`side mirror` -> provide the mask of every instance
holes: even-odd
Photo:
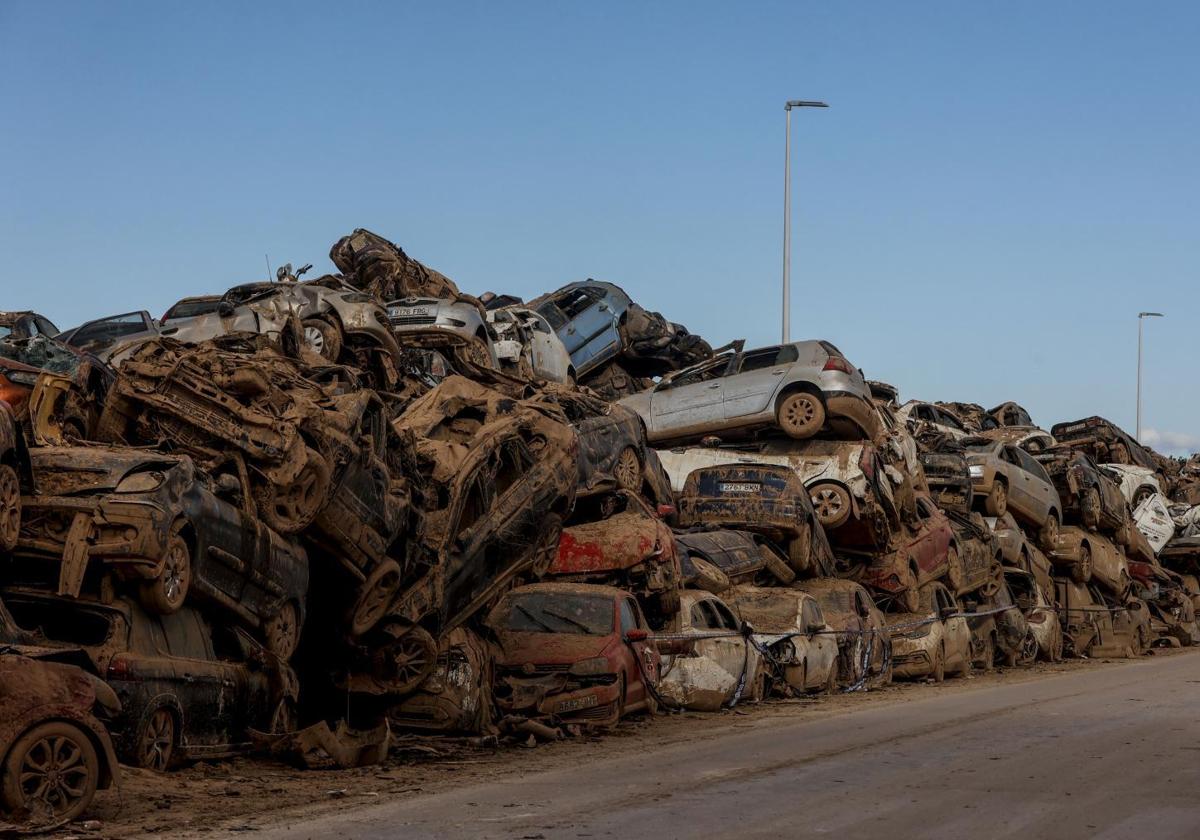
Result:
[[[643,642],[647,640],[649,636],[649,631],[639,628],[633,628],[626,632],[624,638],[627,643],[632,643]]]
[[[939,615],[942,620],[947,620],[958,615],[959,611],[958,608],[952,607],[946,607],[940,611]]]
[[[224,473],[217,477],[216,484],[216,493],[220,496],[235,496],[240,494],[242,490],[241,481],[235,476],[228,473]]]
[[[753,625],[748,621],[742,621],[739,629],[744,636],[752,636],[755,631]]]
[[[233,315],[235,310],[234,306],[230,301],[222,300],[217,304],[217,314],[221,317],[229,317]]]

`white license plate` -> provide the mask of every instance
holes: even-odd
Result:
[[[404,317],[425,316],[431,313],[428,307],[395,307],[390,311],[390,315],[394,317]]]
[[[556,709],[556,713],[570,712],[592,707],[598,705],[598,697],[594,694],[575,698],[563,701],[557,704]]]
[[[757,493],[761,491],[761,483],[737,482],[723,482],[719,484],[719,491],[723,493]]]

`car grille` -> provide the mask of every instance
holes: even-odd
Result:
[[[613,716],[614,712],[613,704],[606,704],[579,711],[564,713],[563,717],[567,719],[578,720],[604,720]]]
[[[390,323],[394,326],[421,325],[435,324],[436,320],[436,316],[432,315],[426,316],[406,316],[390,317]]]
[[[551,674],[565,673],[572,667],[568,664],[551,664],[547,665],[534,665],[528,673],[523,666],[508,667],[502,667],[500,670],[502,674],[518,677],[527,676],[535,676]]]

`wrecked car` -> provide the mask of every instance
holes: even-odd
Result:
[[[112,787],[118,780],[118,764],[105,722],[120,713],[120,704],[114,692],[98,678],[73,665],[22,656],[24,649],[0,644],[0,809],[35,829],[39,825],[57,826],[79,819],[90,807],[97,790]]]
[[[919,438],[934,432],[954,440],[961,440],[970,434],[959,417],[949,410],[933,404],[917,400],[909,400],[896,411],[897,417],[907,423],[913,434]]]
[[[679,608],[680,567],[673,533],[652,508],[636,494],[621,491],[603,499],[580,502],[560,537],[555,558],[545,573],[563,580],[609,583],[642,598],[648,613],[665,618],[675,615]]]
[[[368,230],[360,228],[341,238],[333,245],[329,253],[330,261],[344,274],[343,281],[379,300],[395,300],[410,297],[426,297],[436,299],[455,299],[463,297],[458,288],[449,278],[408,255],[403,249],[383,237]]]
[[[414,297],[387,302],[387,317],[393,333],[402,345],[436,349],[448,349],[452,355],[483,368],[499,368],[493,333],[485,317],[485,312],[476,302],[466,299],[447,299],[443,300]]]
[[[747,531],[719,528],[694,528],[687,531],[676,531],[675,538],[682,571],[682,579],[689,585],[719,594],[734,583],[752,583],[764,586],[791,584],[796,577],[782,551],[761,534]]]
[[[896,678],[930,677],[936,682],[942,682],[947,673],[966,675],[972,668],[972,633],[959,603],[946,587],[936,582],[921,588],[918,609],[911,612],[889,613],[885,615],[891,637],[893,649],[893,673]]]
[[[1007,584],[1007,579],[1003,578],[990,596],[984,597],[977,593],[971,593],[959,600],[972,633],[973,665],[991,671],[997,660],[1008,668],[1032,662],[1037,654],[1037,641],[1023,612],[1017,606]]]
[[[952,511],[944,511],[954,532],[955,553],[950,558],[952,565],[957,558],[957,570],[952,566],[943,582],[958,596],[975,590],[986,597],[991,595],[1000,578],[1003,561],[1003,552],[998,540],[981,515],[973,511],[968,514]]]
[[[522,305],[511,305],[498,309],[489,309],[486,313],[487,320],[495,334],[495,353],[502,369],[517,373],[527,378],[533,378],[561,384],[574,383],[577,377],[569,355],[562,341],[543,315]]]
[[[1067,450],[1051,450],[1037,457],[1054,483],[1063,505],[1064,524],[1079,525],[1093,531],[1100,531],[1112,535],[1116,541],[1123,543],[1128,541],[1129,512],[1125,498],[1117,484],[1083,452]]]
[[[247,751],[251,745],[247,729],[286,733],[295,729],[299,684],[289,666],[238,629],[210,622],[197,610],[186,606],[172,615],[159,616],[144,612],[135,601],[117,596],[110,602],[63,598],[27,588],[9,588],[1,596],[19,627],[34,636],[34,645],[55,650],[57,656],[84,663],[111,686],[120,701],[120,712],[108,723],[118,755],[124,763],[163,772],[183,760],[219,758]]]
[[[921,453],[920,459],[930,492],[939,506],[948,511],[952,510],[965,513],[971,510],[973,501],[973,488],[966,458],[962,451],[926,450]]]
[[[18,420],[33,427],[36,413],[53,419],[65,439],[82,440],[90,438],[99,417],[100,409],[112,379],[112,372],[96,357],[76,350],[54,339],[41,336],[21,341],[0,341],[0,400],[9,404]],[[40,391],[47,392],[45,396],[52,396],[41,409],[34,410],[34,395]]]
[[[1122,493],[1129,504],[1131,510],[1136,508],[1149,496],[1163,492],[1159,476],[1151,469],[1137,465],[1106,463],[1097,466],[1119,485]]]
[[[1051,433],[1060,446],[1084,451],[1097,463],[1141,466],[1152,471],[1157,470],[1157,464],[1152,455],[1148,452],[1130,436],[1114,424],[1103,418],[1095,416],[1081,420],[1055,424],[1051,429]]]
[[[710,593],[689,590],[682,592],[680,611],[670,628],[671,634],[692,637],[689,653],[663,654],[657,690],[664,701],[673,706],[702,711],[716,711],[745,699],[755,701],[763,699],[769,690],[768,674],[760,654],[745,635],[743,625],[721,599]]]
[[[1131,580],[1124,551],[1104,536],[1071,526],[1061,529],[1054,547],[1047,553],[1053,565],[1069,570],[1070,578],[1078,583],[1098,582],[1119,598],[1127,594]]]
[[[758,647],[770,650],[769,658],[775,671],[774,677],[792,693],[822,692],[831,694],[837,691],[839,650],[836,630],[828,624],[817,599],[806,592],[791,588],[764,588],[742,585],[723,592],[723,599],[753,630],[752,637]]]
[[[235,473],[225,473],[212,480],[198,472],[190,459],[135,449],[86,447],[32,449],[33,488],[24,501],[24,517],[18,542],[19,557],[54,561],[55,590],[62,596],[79,597],[89,574],[106,568],[135,586],[140,603],[151,612],[166,614],[178,611],[189,597],[209,602],[229,618],[259,633],[273,653],[287,660],[297,647],[305,613],[309,574],[305,551],[263,525],[253,513],[247,489]]]
[[[749,463],[720,465],[693,470],[688,476],[677,500],[678,522],[681,528],[700,526],[748,530],[763,534],[785,548],[789,566],[799,575],[831,575],[835,572],[833,555],[813,508],[809,492],[793,469],[779,465]]]
[[[584,496],[618,490],[638,492],[649,479],[647,471],[652,468],[641,423],[635,414],[622,406],[608,403],[582,390],[553,389],[547,391],[564,411],[576,433],[579,443],[579,495]]]
[[[861,372],[851,364],[833,344],[814,340],[758,349],[722,353],[695,366],[664,377],[650,390],[622,399],[620,403],[638,413],[646,427],[647,439],[653,443],[684,442],[710,435],[744,435],[763,429],[777,429],[793,439],[809,439],[826,430],[849,439],[872,439],[880,433],[879,420]]]
[[[1027,539],[1024,532],[1010,513],[1006,513],[1003,517],[984,517],[984,521],[992,532],[1000,551],[1003,566],[1017,568],[1032,573],[1044,589],[1052,592],[1053,586],[1051,579],[1052,565],[1050,561],[1034,542]]]
[[[1096,586],[1080,583],[1070,579],[1056,579],[1057,600],[1063,627],[1064,654],[1076,657],[1092,657],[1135,658],[1148,651],[1152,638],[1149,611],[1140,599],[1131,596],[1125,600],[1107,600]]]
[[[816,598],[829,625],[836,631],[839,645],[839,685],[847,688],[865,684],[888,684],[892,678],[892,643],[885,618],[865,588],[852,581],[833,578],[817,578],[800,582],[796,586]]]
[[[2,311],[0,315],[0,341],[12,339],[18,340],[32,338],[39,335],[53,338],[59,335],[60,331],[50,320],[35,312],[29,311]]]
[[[419,687],[390,708],[388,718],[392,726],[405,729],[445,733],[456,732],[476,734],[486,733],[493,724],[492,695],[494,680],[494,662],[498,656],[495,645],[471,629],[460,627],[448,632],[440,643],[435,668]]]
[[[1040,586],[1033,574],[1018,569],[1006,568],[1003,573],[1014,603],[1024,616],[1030,631],[1037,644],[1039,658],[1049,662],[1059,662],[1063,657],[1063,637],[1058,613],[1050,595]]]
[[[22,516],[22,475],[28,475],[27,458],[23,439],[12,412],[7,403],[0,399],[0,553],[7,553],[17,546]]]
[[[1018,520],[1035,528],[1042,547],[1047,549],[1054,545],[1062,518],[1062,503],[1051,479],[1041,464],[1024,450],[1012,445],[979,438],[968,438],[964,444],[975,495],[989,516],[1002,516],[1009,509]]]
[[[503,715],[596,727],[616,725],[627,714],[638,711],[655,712],[657,705],[652,689],[659,676],[660,655],[649,638],[650,630],[634,597],[613,587],[570,583],[540,583],[516,588],[503,597],[487,618],[487,626],[496,633],[502,652],[496,663],[496,702]]]

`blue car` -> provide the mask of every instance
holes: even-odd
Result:
[[[576,376],[582,378],[590,371],[619,355],[624,350],[619,325],[634,302],[615,284],[590,280],[569,284],[532,302],[530,306],[547,320],[563,343],[569,355]]]

